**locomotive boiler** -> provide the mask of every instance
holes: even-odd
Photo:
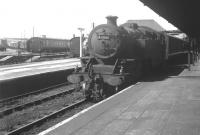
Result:
[[[82,66],[81,68],[76,68],[73,74],[67,77],[69,81],[73,83],[78,83],[82,84],[84,92],[86,97],[95,101],[99,101],[123,88],[128,82],[132,82],[139,79],[143,73],[149,70],[162,64],[165,58],[165,37],[163,34],[152,29],[144,26],[139,26],[134,23],[127,23],[117,26],[117,16],[107,16],[107,24],[103,24],[98,26],[93,29],[89,35],[88,40],[88,45],[89,49],[90,57],[85,58],[81,58]]]

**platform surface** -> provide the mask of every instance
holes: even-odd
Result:
[[[10,66],[6,66],[0,67],[0,81],[2,80],[6,80],[20,77],[27,76],[44,73],[48,72],[52,72],[55,71],[68,69],[76,67],[77,65],[80,66],[80,60],[75,58],[71,58],[73,59],[56,60],[40,62],[36,62],[24,64],[19,64]]]
[[[128,88],[119,94],[88,109],[78,114],[72,118],[66,120],[56,125],[39,134],[42,135],[46,134],[51,135],[118,135],[200,135],[200,62],[191,68],[191,71],[185,70],[177,76],[173,76],[161,79],[162,80],[155,80],[143,82]],[[119,95],[123,93],[123,96]]]

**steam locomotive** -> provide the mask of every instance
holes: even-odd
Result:
[[[90,57],[81,58],[82,66],[81,68],[76,68],[73,74],[68,77],[68,81],[72,83],[81,83],[85,94],[86,98],[91,99],[95,101],[99,101],[123,88],[127,82],[137,81],[143,74],[143,73],[147,72],[153,68],[158,67],[163,65],[170,55],[182,53],[186,50],[186,42],[180,39],[169,36],[164,33],[156,31],[148,27],[143,26],[139,26],[135,23],[125,23],[118,27],[116,22],[117,18],[116,16],[107,16],[107,24],[103,24],[98,26],[93,29],[89,35],[88,42]]]

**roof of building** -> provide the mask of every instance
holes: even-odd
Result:
[[[193,1],[185,0],[139,0],[142,2],[147,6],[149,7],[161,16],[167,20],[179,29],[191,37],[199,37],[200,35],[200,20],[198,16],[200,11],[199,4],[198,5],[199,1],[197,0],[191,0]]]
[[[142,26],[144,26],[152,28],[153,30],[160,31],[164,31],[166,30],[155,21],[156,20],[150,19],[145,19],[143,20],[128,20],[127,23],[137,23],[137,25]]]

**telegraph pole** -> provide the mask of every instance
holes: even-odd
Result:
[[[33,28],[33,38],[34,36],[34,26]]]
[[[95,25],[94,21],[92,24],[92,29],[94,29]]]
[[[81,58],[83,54],[82,49],[82,31],[84,31],[84,28],[78,28],[78,29],[80,32],[80,58]]]

